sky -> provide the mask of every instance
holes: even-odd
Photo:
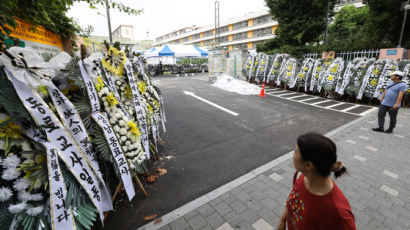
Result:
[[[149,39],[154,39],[171,31],[194,25],[201,27],[215,23],[214,12],[215,0],[114,0],[120,2],[135,9],[143,9],[143,14],[136,16],[130,16],[117,10],[111,10],[110,13],[112,30],[123,24],[130,24],[134,26],[134,39],[139,40],[147,39],[147,30],[149,33]],[[105,7],[101,7],[97,10],[90,9],[86,3],[81,2],[75,4],[69,11],[67,15],[76,19],[83,28],[89,25],[94,26],[94,31],[91,35],[108,36],[108,28]],[[267,9],[266,5],[264,0],[219,0],[220,10],[220,22],[255,11]]]

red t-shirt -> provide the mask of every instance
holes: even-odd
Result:
[[[311,193],[307,190],[304,184],[304,177],[303,173],[296,181],[297,173],[296,171],[294,178],[294,185],[286,203],[286,207],[288,212],[287,221],[288,230],[356,230],[355,223],[355,219],[350,207],[349,203],[341,191],[333,181],[334,187],[328,194],[319,196]]]

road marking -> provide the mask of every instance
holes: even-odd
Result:
[[[269,176],[269,177],[277,182],[278,182],[283,179],[283,176],[280,175],[276,173],[274,173]]]
[[[374,107],[370,109],[368,109],[368,110],[363,112],[360,114],[358,115],[362,116],[365,116],[379,109],[375,107]]]
[[[370,129],[364,127],[360,127],[361,130],[366,130],[366,131]]]
[[[218,105],[203,98],[196,95],[195,94],[195,93],[187,91],[183,91],[185,94],[193,97],[204,102],[221,110],[235,116],[238,116],[239,114],[223,107]]]
[[[314,99],[317,99],[319,97],[315,97],[311,98],[305,99],[299,101],[299,102],[303,102]]]
[[[358,155],[355,155],[353,158],[355,159],[363,162],[366,161],[366,158],[362,157]]]
[[[316,103],[312,103],[309,105],[317,105],[325,102],[329,102],[329,100],[322,100],[324,101],[314,102]]]
[[[296,94],[295,92],[290,92],[292,93],[284,93],[276,96],[282,97],[281,96],[289,95]]]
[[[303,94],[301,95],[300,95],[292,97],[288,97],[287,99],[292,99],[301,97],[305,97],[307,95]]]
[[[350,110],[361,106],[362,105],[360,105],[354,105],[345,109],[339,111],[346,112]]]
[[[400,138],[404,138],[404,136],[403,135],[395,134],[393,135]]]
[[[382,185],[380,189],[381,190],[390,194],[394,196],[398,196],[399,192],[396,190],[389,187],[385,185]]]
[[[339,102],[339,103],[332,105],[324,107],[327,108],[327,109],[335,107],[346,103],[343,102]]]
[[[369,140],[369,137],[364,136],[360,135],[359,138],[366,140]]]
[[[371,121],[365,121],[368,123],[373,124],[373,122]]]
[[[352,140],[348,140],[350,139],[346,140],[346,142],[352,144],[356,144],[356,142]]]
[[[398,174],[396,174],[388,170],[384,170],[383,173],[384,174],[395,179],[398,179]]]
[[[368,149],[375,152],[379,150],[378,149],[371,146],[366,146],[366,149]]]
[[[278,95],[283,93],[284,94],[289,92],[282,90],[277,90],[279,91],[270,92],[271,94],[275,94],[276,95],[277,94]]]

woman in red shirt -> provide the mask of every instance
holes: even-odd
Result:
[[[341,191],[330,177],[331,170],[337,178],[347,171],[340,161],[337,161],[336,146],[334,142],[328,138],[322,135],[314,133],[309,133],[298,137],[296,146],[293,157],[294,166],[297,170],[294,177],[292,190],[286,202],[286,208],[276,229],[282,230],[286,229],[286,224],[289,230],[355,230],[355,219],[350,207],[349,203]],[[298,179],[297,177],[298,171],[302,173]]]

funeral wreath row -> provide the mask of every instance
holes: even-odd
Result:
[[[0,55],[0,183],[0,225],[12,229],[91,229],[99,219],[104,224],[104,212],[113,210],[112,197],[106,183],[115,176],[123,185],[129,200],[134,197],[135,192],[132,178],[138,173],[146,172],[150,158],[157,155],[160,129],[165,130],[165,116],[162,97],[159,91],[144,72],[144,64],[140,58],[125,53],[113,47],[104,55],[95,54],[83,59],[73,57],[63,52],[46,62],[31,49],[12,47]]]

